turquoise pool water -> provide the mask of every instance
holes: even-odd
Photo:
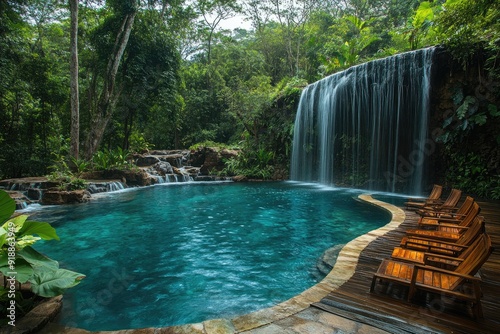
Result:
[[[274,305],[295,296],[318,282],[322,278],[316,270],[316,262],[325,250],[337,244],[344,244],[358,236],[384,225],[390,220],[390,215],[384,211],[355,200],[360,191],[325,188],[299,183],[282,182],[278,183],[206,183],[173,184],[136,189],[110,194],[86,204],[45,208],[31,218],[52,222],[62,241],[39,242],[35,248],[60,261],[62,267],[84,273],[87,277],[81,284],[66,292],[60,322],[67,325],[92,330],[112,330],[129,328],[160,327],[199,322],[213,318],[232,317]]]

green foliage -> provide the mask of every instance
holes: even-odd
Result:
[[[29,221],[27,215],[12,216],[15,209],[15,204],[5,191],[0,189],[0,272],[6,277],[11,277],[13,272],[15,272],[16,287],[21,283],[29,282],[33,293],[38,296],[45,297],[52,297],[62,294],[67,289],[76,285],[83,279],[84,275],[64,269],[59,268],[58,262],[47,257],[35,250],[32,246],[39,240],[59,240],[56,231],[50,224],[43,222]],[[24,313],[28,312],[33,300],[25,299],[21,291],[12,291],[9,284],[9,290],[0,289],[0,300],[4,306],[14,299]],[[6,318],[6,307],[0,311],[2,319]]]
[[[11,199],[11,197],[4,191],[0,191],[0,222],[3,224],[7,219],[11,217],[12,213],[14,213],[16,206],[15,201]]]
[[[461,62],[465,68],[477,52],[482,49],[487,50],[489,59],[487,64],[490,71],[496,73],[498,69],[497,61],[500,50],[500,45],[498,42],[500,38],[500,5],[498,1],[490,0],[479,0],[475,1],[463,0],[448,0],[443,5],[444,9],[436,20],[440,40],[450,49],[455,58]]]
[[[145,139],[143,135],[136,131],[134,131],[131,135],[129,139],[129,142],[130,152],[135,153],[142,153],[152,148],[152,144],[151,144]]]
[[[58,143],[57,150],[52,151],[53,163],[49,168],[52,172],[46,177],[51,181],[59,183],[59,190],[78,190],[87,188],[87,182],[81,178],[82,174],[90,169],[90,162],[80,159],[74,159],[73,157],[69,157],[69,141],[61,137],[57,138]]]
[[[284,78],[276,85],[275,92],[272,97],[275,100],[279,99],[283,99],[287,101],[293,101],[297,99],[301,95],[302,91],[308,84],[306,80],[298,77],[291,78]]]
[[[464,140],[476,127],[485,125],[490,120],[497,119],[500,114],[495,105],[486,100],[480,101],[474,96],[470,95],[464,96],[463,91],[461,87],[456,87],[452,97],[456,107],[455,112],[451,113],[443,122],[442,128],[445,129],[443,133],[437,140],[446,144],[453,143],[458,143]]]
[[[427,37],[430,31],[432,35],[432,28],[434,21],[435,13],[441,10],[441,5],[437,2],[422,1],[420,4],[413,17],[409,23],[405,32],[407,36],[410,47],[413,50],[417,49],[423,46],[423,42]]]
[[[228,145],[223,143],[219,143],[212,141],[209,140],[207,141],[200,142],[190,146],[189,149],[190,150],[197,150],[204,147],[219,148],[223,149],[226,148],[233,148],[236,146],[232,145]]]
[[[220,173],[220,175],[231,176],[242,175],[252,179],[262,179],[266,180],[272,178],[274,171],[274,167],[272,164],[275,156],[273,152],[266,151],[264,148],[259,148],[255,150],[252,150],[248,148],[244,148],[241,153],[237,158],[232,158],[226,161],[225,162],[225,168]]]
[[[468,153],[458,152],[448,150],[447,155],[450,159],[450,166],[446,175],[446,181],[458,188],[469,193],[483,198],[500,199],[500,177],[490,172],[484,159],[479,153],[472,152]]]
[[[496,105],[495,96],[491,91],[492,87],[486,87],[488,81],[478,83],[473,92],[469,92],[461,85],[456,84],[451,93],[451,99],[455,107],[444,118],[442,125],[442,134],[436,139],[444,146],[443,162],[446,167],[446,180],[462,190],[480,197],[500,199],[500,186],[496,163],[496,159],[500,137],[497,130],[500,123],[500,114]]]
[[[321,70],[324,75],[348,68],[361,62],[366,59],[367,51],[371,45],[381,40],[379,35],[373,33],[371,26],[372,22],[353,15],[346,15],[330,27],[329,31],[332,31],[333,36],[330,42],[326,44],[325,52],[319,56],[323,64]],[[339,30],[342,32],[338,37]]]
[[[129,152],[127,150],[123,150],[120,146],[114,150],[104,149],[97,152],[92,159],[92,165],[95,171],[96,170],[125,169],[128,169],[132,167],[132,165],[128,160],[129,156]]]

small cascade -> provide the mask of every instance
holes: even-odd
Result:
[[[102,182],[90,182],[88,185],[87,190],[90,194],[94,194],[108,192],[112,192],[121,190],[125,189],[125,187],[123,183],[118,181],[104,181]]]
[[[30,189],[40,189],[42,184],[40,183],[42,182],[25,182],[21,181],[19,182],[13,182],[7,190],[12,191],[27,191]]]
[[[190,176],[186,174],[168,174],[164,176],[166,177],[159,177],[163,179],[162,180],[157,182],[158,183],[171,183],[188,182],[193,181],[193,178]]]
[[[109,192],[117,191],[125,189],[124,185],[121,182],[117,181],[111,181],[113,182],[108,182],[106,185],[106,191]]]
[[[25,201],[17,201],[16,199],[16,210],[23,210],[27,208],[28,207],[28,203]]]
[[[164,177],[160,175],[155,175],[154,178],[156,179],[156,183],[159,184],[163,184],[167,182],[168,182],[166,176]]]
[[[425,181],[426,157],[429,153],[428,122],[430,79],[431,68],[434,49],[428,48],[369,62],[332,75],[306,87],[301,96],[295,122],[291,168],[291,179],[296,181],[317,182],[328,185],[352,187],[413,194],[420,194]]]

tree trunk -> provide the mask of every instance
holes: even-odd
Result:
[[[71,49],[70,70],[70,88],[71,120],[70,143],[70,156],[77,160],[79,157],[79,96],[78,73],[79,72],[78,59],[78,0],[69,0],[71,16],[70,49]]]
[[[91,120],[90,128],[86,142],[86,158],[89,160],[98,149],[101,142],[107,126],[112,116],[113,110],[120,93],[115,91],[115,81],[119,66],[129,39],[136,13],[134,12],[125,16],[123,20],[122,25],[117,35],[112,53],[109,59],[104,80],[104,86],[98,102],[97,109]]]

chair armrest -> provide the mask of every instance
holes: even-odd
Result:
[[[441,199],[427,199],[426,198],[425,203],[434,204],[440,204],[445,202]]]
[[[415,264],[414,267],[415,268],[413,276],[414,276],[416,280],[416,273],[419,269],[432,271],[455,276],[463,278],[471,281],[475,281],[482,282],[482,278],[466,274],[459,273],[452,271],[444,269],[434,267],[425,265]],[[412,276],[412,282],[414,279]]]
[[[440,222],[455,223],[459,223],[463,220],[461,219],[456,218],[440,217],[432,217],[434,218]]]
[[[415,236],[407,236],[405,241],[404,238],[400,244],[401,247],[408,247],[408,245],[415,245],[415,248],[421,248],[426,247],[429,251],[429,249],[434,248],[441,249],[449,251],[453,251],[446,247],[447,246],[460,248],[459,252],[463,251],[469,247],[468,245],[457,244],[456,242],[436,239],[426,238],[422,236],[415,235]],[[431,243],[437,243],[444,246],[428,245],[422,244],[417,241],[421,241]]]
[[[441,219],[454,219],[454,217],[465,217],[466,215],[467,214],[462,214],[451,212],[440,212],[438,215],[438,218]],[[453,217],[440,217],[439,215],[449,215]],[[459,210],[454,208],[455,209],[451,209],[452,211],[455,210]]]
[[[407,241],[410,240],[418,240],[427,242],[431,242],[449,245],[450,246],[454,246],[464,248],[470,247],[466,245],[457,244],[456,242],[451,242],[436,240],[437,239],[426,238],[422,236],[411,236],[413,237],[408,237]],[[435,247],[437,246],[433,246],[431,247]]]
[[[437,254],[431,253],[424,253],[424,265],[428,265],[430,261],[431,262],[435,262],[448,265],[455,266],[455,267],[459,265],[463,260],[463,259],[455,257]],[[456,263],[454,263],[446,262],[447,261],[451,261]],[[433,260],[433,259],[437,259],[438,260]]]
[[[448,224],[445,223],[437,225],[438,229],[441,227],[446,228],[453,228],[455,229],[466,230],[470,228],[467,226],[463,226],[452,224]]]
[[[454,215],[455,216],[465,216],[462,214],[458,214],[452,211],[456,211],[460,208],[453,207],[455,208],[446,208],[444,209],[440,208],[436,210],[427,210],[427,212],[423,212],[425,211],[425,207],[419,210],[423,211],[418,214],[422,216],[423,217],[432,217],[437,219],[442,218],[439,216],[443,215],[447,215],[452,216],[452,217],[442,217],[443,219],[448,218],[453,218]]]
[[[469,246],[457,245],[451,243],[443,241],[436,241],[439,243],[444,245],[429,245],[421,244],[416,242],[408,241],[401,247],[406,248],[420,250],[424,248],[426,253],[427,251],[435,256],[437,252],[441,251],[444,253],[450,253],[455,254],[463,252]],[[455,247],[460,249],[451,249],[445,245]],[[438,254],[441,255],[443,254]]]

